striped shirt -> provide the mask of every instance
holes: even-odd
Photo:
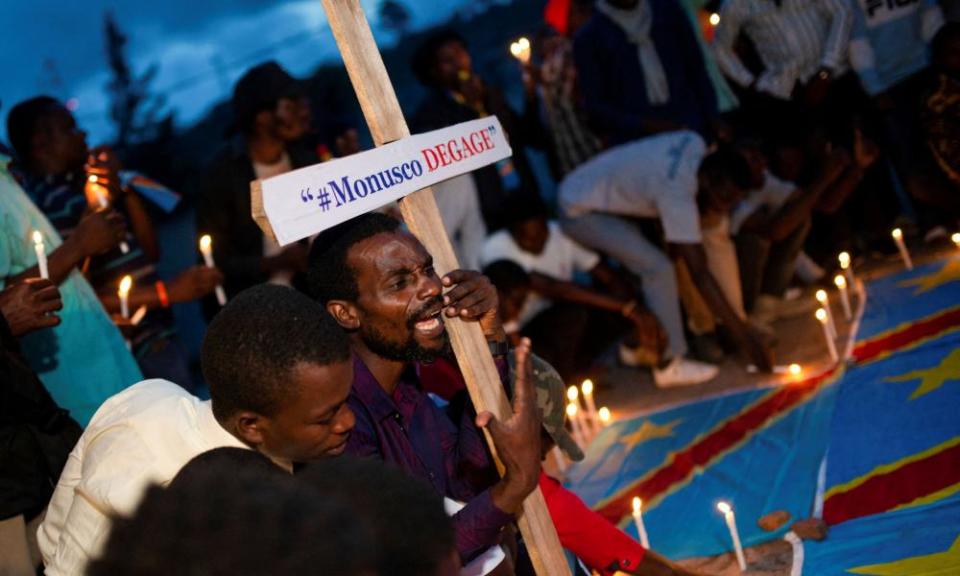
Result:
[[[720,12],[720,22],[717,28],[714,47],[718,63],[726,75],[742,86],[747,87],[756,82],[756,89],[782,99],[790,99],[797,82],[807,82],[820,68],[827,68],[837,74],[846,70],[848,44],[852,20],[851,7],[843,0],[726,0]],[[733,50],[740,31],[746,33],[755,47],[766,69],[758,78],[749,71]]]

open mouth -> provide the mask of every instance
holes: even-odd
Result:
[[[440,335],[444,329],[443,321],[441,317],[441,313],[442,309],[437,309],[436,311],[415,322],[413,326],[416,332],[428,337],[434,337]]]

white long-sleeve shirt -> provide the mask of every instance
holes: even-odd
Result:
[[[222,428],[214,418],[210,402],[200,400],[173,383],[163,380],[145,380],[108,399],[96,413],[70,455],[50,502],[45,519],[38,531],[38,540],[48,575],[82,575],[88,561],[100,554],[108,536],[113,516],[133,514],[147,488],[154,483],[165,485],[195,456],[218,447],[246,447],[239,440]]]
[[[828,68],[836,74],[847,69],[847,51],[852,21],[852,10],[845,0],[782,0],[779,6],[775,0],[726,0],[722,7],[714,42],[714,48],[718,64],[726,75],[741,86],[748,87],[756,81],[756,89],[782,99],[789,99],[797,82],[806,82],[821,68]],[[742,62],[734,51],[734,45],[741,30],[752,40],[766,70],[757,78]]]

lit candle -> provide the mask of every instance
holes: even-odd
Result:
[[[215,265],[212,252],[212,240],[209,234],[201,236],[199,243],[199,248],[203,256],[206,266],[214,269]],[[222,285],[218,284],[215,289],[217,299],[220,306],[224,306],[227,300],[225,292]]]
[[[711,13],[709,17],[709,23],[713,26],[715,27],[719,25],[720,21],[720,15],[717,13]]]
[[[42,235],[37,229],[32,234],[40,277],[44,279],[49,279],[49,275],[47,258],[45,252],[45,248]]]
[[[109,203],[107,198],[103,191],[102,186],[98,182],[98,178],[95,174],[88,177],[89,186],[96,198],[98,204],[101,209],[105,209],[109,207]],[[122,241],[119,245],[122,253],[125,254],[129,253],[129,246],[126,241]]]
[[[567,417],[571,424],[572,432],[574,440],[581,449],[585,447],[585,441],[580,422],[578,418],[578,408],[576,404],[572,403],[568,403],[566,410]]]
[[[908,270],[912,270],[913,266],[911,258],[903,239],[903,235],[900,228],[896,228],[891,233],[906,267]]]
[[[960,233],[955,233],[951,235],[951,239],[955,245],[959,248],[960,248]]]
[[[650,548],[648,537],[642,517],[642,500],[638,497],[634,497],[632,501],[634,523],[636,527],[641,545],[646,549]]]
[[[828,326],[832,338],[837,338],[838,335],[829,301],[828,295],[825,290],[820,289],[816,293],[816,298],[826,312],[828,321]]]
[[[858,286],[855,280],[854,274],[851,263],[851,255],[845,251],[838,255],[840,266],[846,277],[848,285],[856,290]]]
[[[798,364],[794,363],[789,365],[788,371],[791,376],[798,377],[802,374],[802,367]]]
[[[531,55],[531,45],[529,41],[526,37],[522,37],[511,44],[510,49],[512,55],[524,65],[529,63]]]
[[[119,285],[118,294],[120,302],[121,316],[125,319],[129,319],[129,293],[132,287],[132,277],[129,275],[125,275],[121,280]]]
[[[737,528],[734,514],[732,508],[729,503],[721,501],[717,503],[717,509],[723,514],[734,545],[734,549],[739,567],[741,571],[746,571],[746,564],[742,546]]]
[[[606,406],[599,408],[598,415],[601,423],[604,427],[609,425],[611,421],[612,417],[610,410]]]
[[[559,474],[565,474],[567,467],[566,461],[561,451],[558,446],[554,446],[551,452],[555,461]]]
[[[845,277],[841,275],[837,275],[834,280],[834,282],[838,289],[840,294],[842,307],[843,309],[845,319],[849,322],[851,320],[852,316],[851,308],[847,289],[847,285]]]
[[[575,386],[570,386],[567,391],[567,397],[569,402],[577,406],[576,418],[577,422],[581,429],[585,441],[589,442],[593,435],[593,427],[587,422],[588,418],[583,409],[583,406],[579,399],[579,389]]]
[[[819,308],[816,312],[816,317],[823,327],[824,336],[831,359],[834,362],[838,361],[839,357],[834,340],[831,336],[827,323],[828,321],[828,317],[826,312],[823,308]]]
[[[594,434],[598,433],[602,427],[601,427],[599,418],[593,395],[593,384],[591,380],[587,379],[581,384],[581,391],[586,404],[587,414],[589,418]]]

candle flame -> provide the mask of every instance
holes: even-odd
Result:
[[[842,289],[846,288],[846,281],[843,275],[837,275],[834,280],[835,285],[839,288]]]
[[[959,248],[960,246],[960,233],[956,233],[952,234],[951,239]]]
[[[634,514],[639,514],[642,509],[642,499],[638,497],[634,497],[632,500],[632,506]]]
[[[902,237],[902,230],[899,228],[894,228],[891,233],[893,238],[896,239],[901,239]]]
[[[132,286],[133,279],[130,275],[125,275],[122,279],[119,286],[119,292],[122,296],[128,294]]]
[[[37,244],[41,244],[43,243],[43,239],[42,235],[39,230],[34,230],[32,234],[32,238],[34,243]]]
[[[569,404],[568,404],[566,409],[566,413],[568,417],[572,418],[576,416],[578,410],[576,405],[571,403]]]
[[[851,260],[849,252],[844,251],[839,254],[838,257],[841,268],[844,269],[848,268]]]
[[[827,322],[827,315],[826,311],[822,308],[818,308],[815,314],[817,316],[816,317],[820,322],[825,323]]]
[[[709,22],[711,25],[715,27],[719,25],[720,21],[720,15],[717,13],[712,13],[709,17]]]
[[[211,245],[212,241],[210,234],[204,234],[199,240],[200,251],[205,251],[209,249]]]
[[[600,419],[604,424],[608,424],[611,419],[611,412],[606,406],[599,408],[598,415]]]
[[[579,389],[575,386],[570,386],[567,391],[567,397],[569,401],[574,402],[578,399],[579,393]]]
[[[824,304],[827,302],[827,293],[826,291],[821,289],[816,292],[816,298],[819,303]]]
[[[592,381],[590,379],[586,379],[582,384],[581,388],[584,395],[588,396],[592,395],[594,386]]]
[[[716,506],[719,511],[724,514],[728,514],[732,512],[732,508],[730,504],[724,501],[719,501]]]
[[[801,374],[802,370],[801,366],[798,364],[794,363],[789,365],[788,370],[790,374],[794,376],[798,376]]]

